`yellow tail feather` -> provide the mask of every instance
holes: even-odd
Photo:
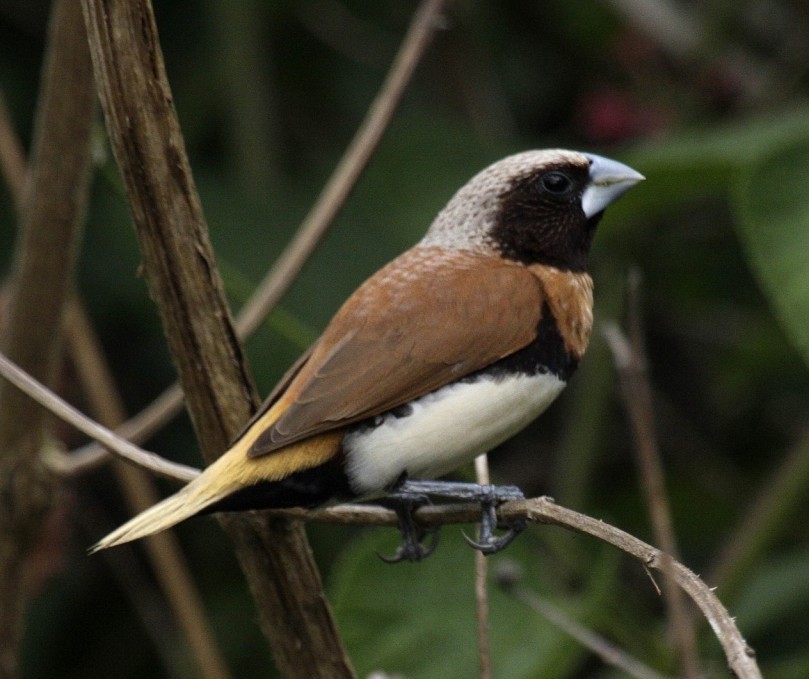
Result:
[[[265,423],[259,420],[234,446],[178,492],[139,514],[102,539],[90,549],[90,553],[128,542],[160,532],[190,518],[220,500],[241,489],[260,482],[281,480],[293,473],[322,464],[332,457],[338,448],[343,435],[342,430],[327,433],[293,444],[267,455],[256,458],[249,458],[247,452],[254,441],[264,428]]]
[[[217,465],[214,464],[176,493],[140,513],[96,543],[89,551],[91,554],[103,549],[133,541],[165,530],[197,514],[204,509],[233,492],[234,488],[228,488],[228,484],[210,483],[213,476],[216,480]]]
[[[221,498],[214,497],[208,498],[197,498],[195,502],[189,500],[185,491],[189,489],[186,488],[144,511],[103,538],[89,549],[89,554],[155,534],[173,526],[198,513],[203,509]]]

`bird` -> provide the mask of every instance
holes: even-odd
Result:
[[[338,310],[321,335],[283,377],[228,450],[179,491],[131,519],[90,548],[92,552],[155,534],[191,517],[216,512],[318,505],[369,498],[386,499],[397,512],[404,543],[390,560],[420,561],[435,547],[422,544],[426,534],[413,520],[413,509],[434,496],[475,500],[482,507],[480,540],[472,544],[485,553],[501,550],[523,526],[514,524],[506,535],[495,535],[497,503],[522,495],[517,486],[490,486],[439,480],[445,475],[510,438],[540,415],[562,391],[586,351],[593,323],[593,282],[587,271],[588,255],[596,229],[606,207],[645,177],[627,165],[596,154],[557,149],[518,152],[487,166],[456,192],[418,243],[365,280]]]

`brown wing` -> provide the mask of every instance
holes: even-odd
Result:
[[[306,349],[279,380],[254,414],[243,426],[240,430],[233,438],[232,444],[242,438],[247,431],[272,407],[281,395],[287,388],[297,374],[309,359],[314,349],[315,343]]]
[[[524,266],[488,255],[431,248],[414,248],[393,261],[361,286],[337,313],[314,348],[310,358],[294,376],[281,398],[289,404],[274,423],[255,440],[250,456],[264,455],[295,441],[385,412],[482,368],[526,346],[535,338],[544,296],[539,280]]]

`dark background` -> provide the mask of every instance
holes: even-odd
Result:
[[[809,6],[799,1],[498,2],[454,1],[378,152],[325,240],[279,308],[247,346],[252,369],[264,394],[360,281],[418,239],[450,195],[484,165],[515,151],[554,145],[598,152],[626,161],[648,177],[607,213],[592,251],[597,323],[624,318],[626,274],[634,267],[642,274],[641,301],[659,439],[682,560],[711,583],[756,651],[766,677],[809,677],[809,532],[804,521],[809,481],[809,107]],[[227,2],[182,0],[155,4],[172,89],[228,294],[237,309],[294,232],[356,129],[387,71],[416,4],[402,0],[308,0]],[[71,480],[40,547],[41,592],[31,614],[24,650],[22,677],[192,677],[191,662],[138,546],[88,558],[84,549],[127,516],[112,474],[102,469]],[[435,557],[422,565],[386,567],[373,554],[394,547],[394,531],[316,526],[309,532],[347,644],[361,676],[377,668],[414,677],[466,677],[475,675],[473,557],[450,526]],[[597,324],[590,351],[571,386],[547,414],[491,457],[495,477],[612,523],[647,541],[652,535],[615,370]],[[78,282],[130,413],[136,413],[174,379],[170,356],[138,269],[139,257],[119,179],[99,119],[95,178]],[[535,526],[498,560],[519,559],[527,586],[663,673],[677,672],[661,601],[642,566],[587,538]],[[229,543],[211,520],[195,520],[178,529],[222,650],[235,677],[266,676],[272,663]],[[494,590],[491,623],[496,677],[619,677],[516,600]],[[0,4],[0,88],[24,145],[30,140],[49,3],[3,0]],[[189,423],[182,417],[147,445],[171,459],[200,464]],[[17,225],[9,192],[0,187],[0,273],[5,274]],[[706,676],[723,676],[724,660],[708,625],[697,627]],[[747,546],[728,559],[728,544]],[[67,394],[72,386],[69,365],[63,379]]]

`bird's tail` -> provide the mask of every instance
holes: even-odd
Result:
[[[339,447],[343,434],[341,430],[328,432],[290,445],[266,455],[252,458],[247,454],[252,444],[263,429],[264,423],[260,420],[236,444],[178,492],[141,513],[102,539],[90,549],[90,553],[128,542],[160,532],[196,515],[217,502],[240,490],[265,481],[279,481],[297,472],[320,465],[332,457]]]
[[[224,464],[219,464],[227,461],[225,455],[176,493],[142,512],[103,538],[88,550],[91,554],[100,550],[139,539],[160,532],[196,515],[209,506],[226,497],[238,488],[234,483],[227,483],[228,477],[222,474]]]

